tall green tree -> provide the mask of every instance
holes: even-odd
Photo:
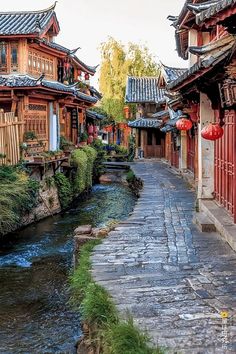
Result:
[[[153,57],[146,46],[141,46],[130,42],[126,48],[121,42],[110,37],[107,42],[101,44],[101,63],[99,84],[103,97],[101,105],[104,111],[111,117],[118,122],[123,120],[123,110],[125,103],[124,99],[127,76],[158,76],[159,68]]]

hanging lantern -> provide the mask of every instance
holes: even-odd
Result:
[[[130,111],[129,106],[125,106],[124,109],[124,115],[126,119],[129,119]]]
[[[113,128],[112,130],[112,126],[107,126],[103,129],[107,132],[112,132]]]
[[[94,130],[94,129],[93,125],[89,125],[88,127],[88,131],[89,135],[93,134]]]
[[[217,123],[210,123],[202,129],[201,134],[202,137],[207,140],[211,140],[213,141],[219,139],[223,136],[224,132],[223,128]]]
[[[176,123],[176,127],[179,131],[180,130],[186,131],[191,129],[193,125],[191,121],[189,119],[185,118],[183,118],[179,119]]]
[[[91,144],[92,144],[94,139],[93,135],[89,135],[88,139],[88,143]]]
[[[123,130],[124,129],[125,129],[126,124],[124,123],[119,123],[119,129]]]
[[[99,127],[95,125],[94,128],[94,133],[98,133]]]
[[[88,81],[90,77],[88,73],[85,73],[84,77],[86,81]]]

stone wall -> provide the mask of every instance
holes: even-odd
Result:
[[[57,187],[55,186],[48,187],[44,186],[39,192],[38,205],[34,208],[33,208],[31,212],[23,217],[22,223],[22,227],[23,226],[29,225],[29,224],[60,212],[61,208],[59,200]]]

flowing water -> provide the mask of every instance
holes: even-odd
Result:
[[[89,224],[96,226],[101,226],[114,219],[119,220],[125,219],[134,206],[135,198],[128,188],[117,184],[94,186],[91,196],[86,202],[79,201],[77,206],[63,214],[48,218],[36,224],[31,225],[11,236],[4,245],[0,245],[0,354],[39,354],[52,353],[71,354],[75,353],[75,343],[81,334],[79,314],[72,311],[68,304],[68,276],[71,270],[73,247],[73,231],[78,225]]]

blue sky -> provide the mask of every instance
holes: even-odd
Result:
[[[158,58],[168,65],[184,67],[187,63],[178,57],[175,50],[174,29],[170,26],[170,22],[166,19],[169,14],[174,15],[179,14],[185,0],[59,0],[56,7],[56,11],[60,25],[61,31],[56,41],[70,48],[82,47],[76,54],[89,65],[97,65],[100,61],[99,45],[110,36],[122,41],[124,43],[133,42],[147,45],[152,53]],[[33,10],[46,8],[52,5],[53,1],[47,0],[34,1],[30,0],[0,0],[0,11]]]

